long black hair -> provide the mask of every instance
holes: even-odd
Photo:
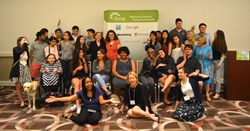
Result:
[[[155,31],[151,31],[150,34],[151,35],[152,33],[155,37],[155,41],[154,45],[152,44],[152,40],[150,38],[150,45],[151,45],[156,46],[157,44],[157,33]]]
[[[89,78],[92,82],[93,83],[92,79],[90,77],[86,76],[87,77],[83,77],[82,81],[82,85],[83,95],[85,99],[89,99],[89,97],[87,95],[87,90],[85,86],[86,79]],[[96,96],[96,87],[92,86],[92,90],[91,88],[92,94],[92,95],[93,100]]]
[[[80,39],[84,37],[81,35],[79,36],[78,36],[76,40],[75,49],[77,48],[81,48],[81,46]],[[85,53],[86,53],[88,49],[87,48],[86,44],[84,43],[82,48],[84,52]]]
[[[70,32],[69,31],[65,31],[64,34],[67,33],[69,36],[69,40],[74,40]]]
[[[83,49],[79,48],[81,49],[77,48],[76,47],[74,54],[73,53],[73,58],[71,66],[71,67],[72,72],[75,68],[76,69],[79,65],[80,67],[79,58],[80,51],[83,51],[84,54],[84,52]],[[83,65],[83,62],[81,58],[82,63]]]
[[[163,33],[166,32],[168,36],[165,44],[166,44],[167,48],[168,46],[169,41],[170,43],[170,39],[168,30],[163,30],[161,34],[162,34],[161,37],[161,42],[160,43],[162,47],[164,43],[163,44],[164,40],[163,37]]]
[[[161,60],[164,64],[168,64],[169,62],[169,57],[170,57],[167,53],[165,49],[159,49],[158,52],[161,50],[162,51],[165,53],[165,58],[160,58]]]

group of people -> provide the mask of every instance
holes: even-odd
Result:
[[[60,26],[60,19],[58,23],[58,29],[55,30],[56,38],[52,35],[48,39],[48,30],[44,28],[36,34],[37,38],[31,45],[29,55],[28,40],[24,36],[17,39],[17,47],[13,47],[13,58],[14,60],[10,76],[10,80],[15,83],[18,96],[21,102],[20,108],[25,108],[21,90],[21,84],[32,81],[33,79],[41,76],[43,86],[55,85],[57,80],[62,76],[64,90],[63,94],[67,95],[70,84],[75,87],[75,94],[71,96],[59,98],[51,97],[46,100],[47,102],[62,101],[76,101],[76,105],[71,106],[71,110],[76,112],[80,116],[75,116],[71,114],[64,114],[63,116],[79,124],[89,123],[94,125],[99,121],[101,114],[100,109],[100,104],[105,104],[110,102],[117,103],[117,101],[111,99],[103,100],[104,93],[111,96],[111,91],[107,90],[106,83],[111,83],[116,94],[120,97],[123,102],[120,112],[123,112],[124,105],[128,105],[129,109],[127,113],[130,117],[146,117],[159,122],[160,118],[157,114],[153,113],[150,106],[152,96],[155,83],[159,82],[163,84],[161,92],[164,96],[163,103],[166,105],[173,105],[168,99],[171,83],[176,81],[178,90],[176,104],[173,110],[167,112],[173,112],[173,117],[183,121],[193,121],[201,117],[204,111],[203,99],[201,93],[201,89],[205,84],[207,101],[211,101],[210,94],[216,94],[212,97],[216,100],[219,96],[221,86],[220,83],[220,78],[227,52],[227,46],[225,40],[224,32],[218,29],[214,34],[214,39],[206,31],[207,24],[201,23],[199,26],[200,33],[194,34],[195,27],[193,26],[188,32],[182,28],[182,20],[178,17],[175,23],[177,27],[169,32],[167,30],[150,32],[150,42],[145,46],[146,56],[143,62],[142,69],[138,75],[136,73],[136,66],[134,60],[128,57],[130,52],[126,46],[122,46],[114,30],[109,30],[104,40],[101,32],[97,32],[93,29],[87,29],[88,36],[84,36],[80,35],[78,26],[72,26],[72,34],[68,31],[63,32]],[[216,82],[216,93],[213,82],[214,73]],[[184,98],[185,104],[178,106],[179,102]],[[29,72],[29,59],[31,62],[31,75]],[[88,67],[88,61],[91,61],[91,70]],[[92,76],[88,77],[90,71],[92,72]],[[97,83],[95,88],[93,83]],[[81,106],[81,101],[85,104]],[[211,85],[211,93],[210,90],[210,83]]]

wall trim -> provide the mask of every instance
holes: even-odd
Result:
[[[0,81],[0,86],[15,86],[15,84],[9,81]]]
[[[0,57],[13,57],[13,54],[11,53],[0,53]]]

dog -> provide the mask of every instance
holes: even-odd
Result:
[[[36,101],[35,97],[37,92],[37,89],[39,85],[37,81],[33,81],[30,83],[25,83],[23,87],[25,92],[27,95],[28,100],[29,104],[28,108],[31,108],[31,103],[30,99],[32,96],[33,104],[33,110],[36,110],[35,103],[35,99]]]

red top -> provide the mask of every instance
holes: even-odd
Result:
[[[119,40],[115,40],[113,44],[111,45],[110,46],[110,42],[106,42],[106,47],[107,51],[106,55],[108,59],[109,58],[111,62],[112,65],[113,63],[113,62],[117,57],[118,59],[118,50],[117,45],[121,44],[120,43],[120,41]]]
[[[166,45],[166,41],[164,44],[163,42],[162,49],[166,50],[167,54],[168,52],[168,47],[170,42],[168,42],[168,46]]]

